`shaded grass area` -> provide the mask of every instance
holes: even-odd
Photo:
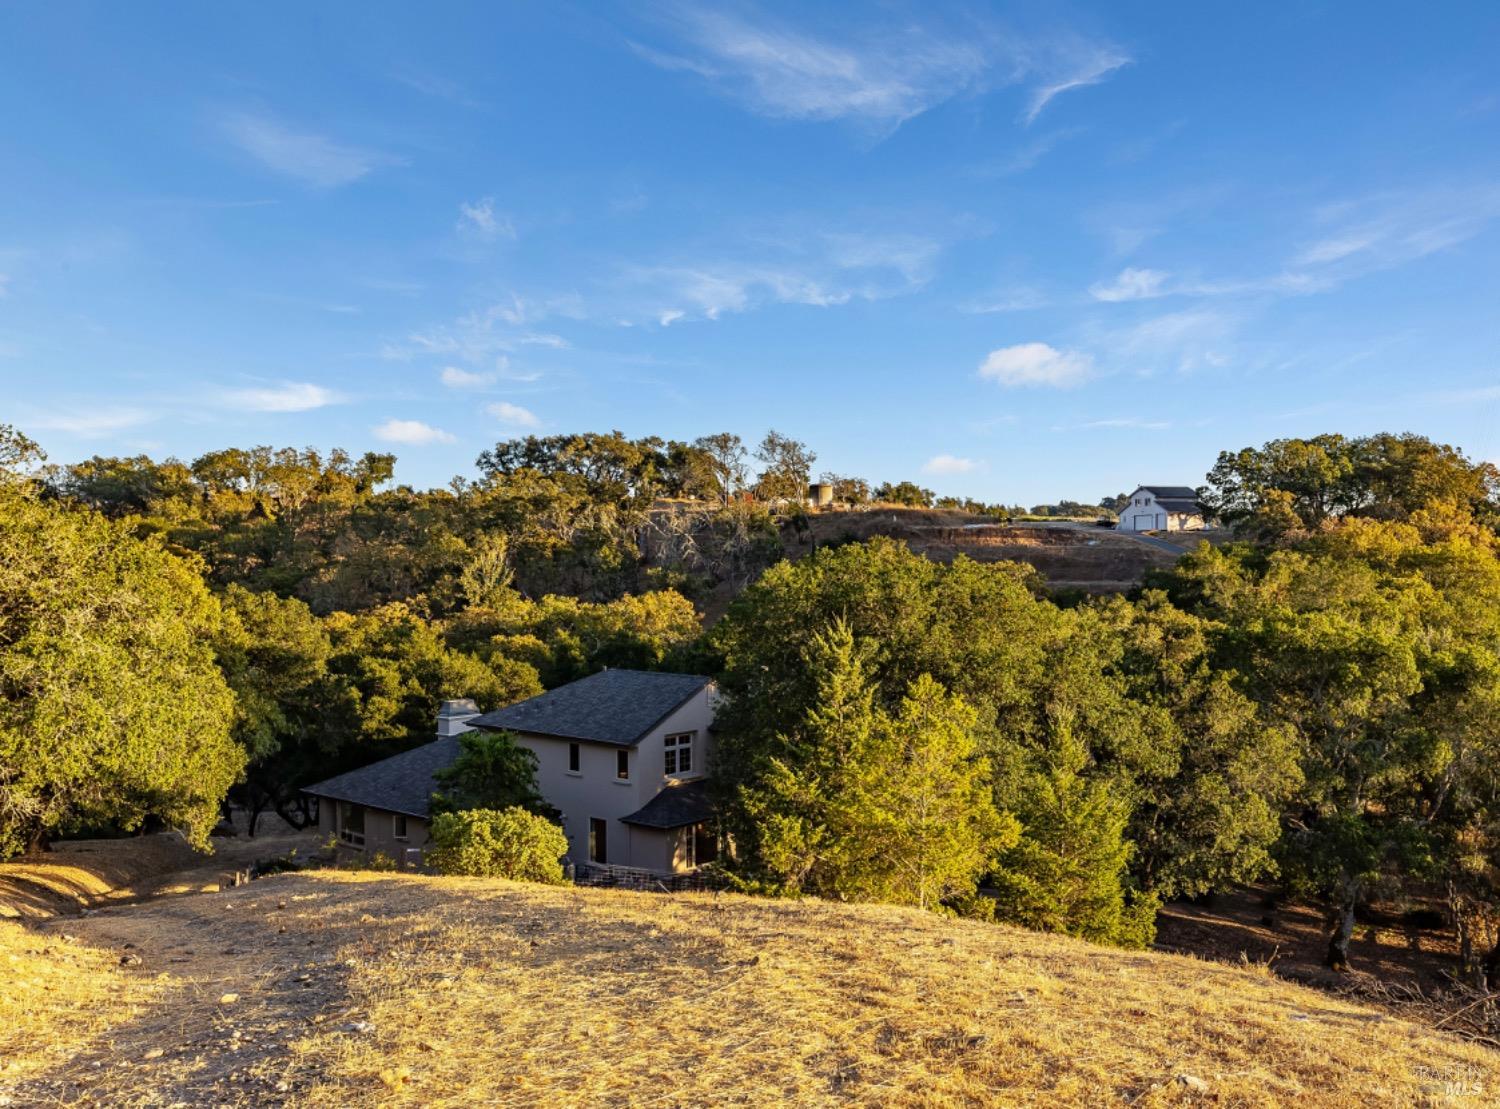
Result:
[[[41,1046],[68,1006],[22,1010],[0,1053],[26,1055],[22,1081],[0,1076],[0,1091],[18,1102],[457,1105],[958,1104],[1487,1105],[1500,1093],[1500,1054],[1259,972],[1176,956],[1116,951],[1061,938],[885,907],[533,886],[494,881],[322,872],[272,877],[239,890],[111,909],[67,925],[105,953],[135,942],[144,964],[120,968],[93,951],[105,992],[78,998],[93,1014],[72,1031],[84,1048],[68,1060]]]
[[[52,851],[0,863],[0,918],[41,918],[75,910],[152,875],[179,870],[202,857],[176,832],[122,839],[67,842],[57,844]]]

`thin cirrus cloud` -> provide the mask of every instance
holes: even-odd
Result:
[[[1064,388],[1080,384],[1092,374],[1093,357],[1085,352],[1057,349],[1043,342],[1031,342],[992,350],[979,368],[979,376],[1007,387],[1034,386]]]
[[[1130,63],[1132,59],[1128,55],[1114,47],[1089,43],[1083,40],[1074,40],[1069,49],[1060,54],[1039,86],[1031,94],[1024,116],[1026,124],[1034,122],[1048,104],[1059,95],[1071,90],[1099,84],[1115,71]]]
[[[297,129],[265,115],[249,112],[229,112],[219,120],[220,128],[228,139],[243,152],[271,171],[318,188],[332,188],[354,183],[378,168],[400,164],[400,160],[384,153],[338,142],[317,133]]]
[[[980,467],[980,463],[971,459],[954,456],[950,454],[940,454],[928,460],[922,467],[922,473],[937,476],[948,476],[964,474],[973,472]]]
[[[752,8],[737,11],[683,5],[670,9],[656,20],[675,41],[667,50],[632,41],[636,53],[659,68],[694,74],[754,112],[768,117],[820,121],[851,119],[888,131],[956,96],[1019,84],[1029,89],[1022,118],[1031,124],[1051,101],[1066,91],[1098,83],[1132,59],[1120,48],[1074,34],[1023,34],[985,17],[944,22],[930,18],[898,16],[878,23],[870,20],[856,35],[838,36],[795,25]]]
[[[82,438],[105,437],[149,422],[156,417],[147,411],[133,408],[121,408],[104,411],[94,411],[83,409],[73,412],[49,412],[36,414],[26,420],[26,429],[36,431],[51,431]]]
[[[374,428],[372,433],[382,441],[407,445],[419,446],[437,443],[451,443],[457,441],[451,433],[416,420],[396,419],[392,418]]]
[[[310,383],[286,382],[277,386],[231,390],[225,394],[225,402],[232,407],[259,412],[293,413],[312,410],[343,402],[343,398],[332,390]]]
[[[456,389],[476,389],[485,387],[495,381],[494,373],[469,371],[453,366],[447,366],[441,371],[440,380],[445,387]]]
[[[540,421],[534,413],[524,407],[508,402],[497,402],[486,406],[486,411],[502,423],[510,426],[524,428],[534,428],[539,426]]]
[[[625,301],[622,315],[649,318],[663,327],[684,319],[713,319],[774,304],[832,307],[860,300],[879,300],[915,292],[930,283],[943,243],[917,234],[824,232],[787,242],[764,243],[756,260],[721,259],[627,267],[618,277],[617,292]]]
[[[513,240],[518,236],[510,217],[496,211],[493,198],[486,197],[472,203],[460,203],[458,227],[459,231],[485,241],[492,241],[502,238]]]
[[[1132,267],[1124,269],[1113,281],[1096,283],[1088,290],[1095,300],[1107,302],[1119,302],[1155,298],[1166,294],[1165,283],[1169,275],[1163,271]]]

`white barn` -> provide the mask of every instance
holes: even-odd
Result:
[[[1133,532],[1198,530],[1206,527],[1202,506],[1198,503],[1196,491],[1189,487],[1155,486],[1140,486],[1133,492],[1119,514],[1117,530]]]

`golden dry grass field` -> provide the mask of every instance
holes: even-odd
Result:
[[[1178,956],[1131,952],[896,908],[544,887],[512,882],[330,872],[274,876],[237,889],[156,900],[28,926],[0,921],[0,1105],[980,1105],[1493,1105],[1500,1096],[1500,1053],[1257,972]]]

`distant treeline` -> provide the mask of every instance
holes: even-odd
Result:
[[[300,785],[426,738],[438,700],[467,695],[494,707],[608,665],[692,669],[718,675],[726,696],[714,769],[733,878],[747,889],[909,903],[1129,944],[1148,943],[1158,902],[1267,877],[1331,907],[1330,961],[1342,961],[1359,904],[1418,891],[1447,900],[1470,974],[1500,963],[1500,569],[1495,468],[1413,435],[1283,440],[1219,456],[1201,496],[1240,541],[1191,553],[1131,596],[1054,603],[1037,574],[1021,564],[935,563],[881,538],[784,560],[779,517],[799,513],[814,458],[804,445],[768,434],[752,481],[745,448],[731,435],[681,444],[609,434],[504,441],[478,458],[479,475],[441,490],[388,489],[393,458],[266,449],[217,451],[189,463],[117,457],[47,468],[30,440],[4,428],[0,457],[0,855],[67,833],[171,822],[203,844],[227,794],[301,821]],[[705,633],[692,599],[714,589],[742,590],[725,618]]]

